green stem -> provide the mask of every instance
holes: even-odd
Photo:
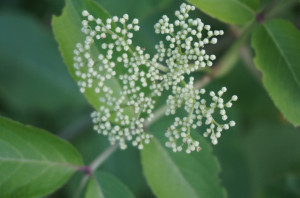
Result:
[[[169,68],[161,64],[158,64],[157,67],[159,70],[165,73],[169,72]]]
[[[82,197],[80,196],[82,192],[88,181],[89,177],[89,175],[83,175],[85,176],[81,179],[78,190],[77,191],[74,196],[74,198],[77,198]]]
[[[91,119],[89,114],[85,114],[78,118],[68,126],[66,127],[61,131],[58,134],[60,137],[69,141],[73,139],[82,132],[89,128],[91,124]]]
[[[109,147],[97,157],[95,159],[89,166],[85,167],[84,166],[84,170],[88,170],[87,172],[81,180],[80,183],[79,187],[74,197],[77,198],[79,198],[91,175],[92,176],[94,172],[94,171],[98,169],[99,166],[111,156],[111,154],[115,152],[119,146],[119,144],[114,144]]]
[[[211,75],[216,78],[219,78],[227,74],[236,64],[239,58],[239,54],[238,52],[240,48],[247,40],[251,34],[252,31],[256,23],[255,21],[251,21],[242,31],[242,32],[238,38],[235,42],[229,49],[224,56],[220,59],[215,67],[213,67],[212,71],[210,75]]]
[[[119,146],[119,144],[115,143],[117,144],[112,145],[109,147],[97,157],[95,159],[90,165],[89,167],[90,167],[93,172],[107,159],[110,155],[116,151]]]
[[[154,114],[153,118],[149,121],[146,121],[145,124],[146,129],[149,125],[150,126],[159,119],[163,116],[167,108],[167,105],[163,105],[155,111]]]

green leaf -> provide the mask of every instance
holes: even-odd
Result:
[[[157,11],[167,6],[171,3],[172,3],[172,0],[138,0],[140,1],[132,0],[122,0],[124,1],[116,0],[95,0],[98,2],[105,8],[109,11],[110,14],[115,15],[121,15],[119,14],[126,13],[130,15],[128,16],[133,16],[141,20],[150,15],[153,10]],[[152,29],[153,28],[153,24],[151,24]],[[135,9],[138,8],[140,9]]]
[[[49,194],[57,189],[65,183],[76,170],[76,167],[82,165],[82,158],[75,148],[68,143],[41,129],[25,126],[19,123],[10,120],[6,118],[0,117],[0,176],[0,197],[11,198],[20,197],[24,198],[31,197],[38,197]]]
[[[140,162],[140,154],[139,150],[135,147],[129,146],[125,151],[118,149],[101,165],[100,169],[112,174],[124,183],[137,197],[146,197],[143,195],[151,194],[151,190],[150,190],[142,173],[142,166]],[[72,139],[72,143],[78,150],[82,155],[85,163],[89,164],[102,152],[110,146],[110,143],[104,138],[98,134],[93,131],[87,131],[79,135]],[[65,197],[74,197],[74,192],[75,194],[81,179],[78,173],[78,181],[74,176],[67,184],[64,188],[66,193],[65,192]],[[88,143],[89,146],[87,146],[87,141]]]
[[[282,20],[272,20],[258,26],[255,30],[252,39],[252,45],[255,50],[256,54],[254,61],[256,65],[261,71],[263,74],[263,79],[262,79],[264,86],[277,107],[278,107],[285,117],[287,119],[296,126],[300,126],[300,58],[299,54],[300,50],[300,32],[293,25],[286,21]]]
[[[158,132],[153,134],[156,136],[149,145],[145,145],[145,148],[141,151],[143,171],[150,186],[155,195],[159,198],[180,198],[184,197],[193,198],[205,197],[214,198],[222,198],[226,197],[225,189],[220,186],[218,175],[220,168],[219,163],[212,153],[212,149],[209,143],[207,143],[198,133],[196,139],[199,141],[202,148],[201,152],[194,152],[191,154],[187,154],[184,152],[173,153],[171,149],[165,147],[163,143],[167,140],[164,137],[164,130],[167,128],[168,118],[166,118],[153,125],[153,129],[150,130]]]
[[[253,20],[256,14],[255,11],[257,9],[259,2],[258,0],[188,0],[188,2],[194,5],[202,11],[209,15],[218,19],[224,22],[232,24],[243,24]]]
[[[98,4],[91,0],[66,0],[66,5],[63,11],[63,14],[59,17],[54,16],[52,23],[53,30],[57,41],[58,41],[60,50],[66,64],[71,74],[76,81],[80,80],[75,74],[75,69],[73,65],[73,52],[77,43],[83,43],[85,37],[81,30],[82,27],[81,22],[83,19],[82,14],[81,14],[83,10],[88,10],[91,14],[104,20],[111,16],[102,8]],[[103,105],[99,100],[99,94],[95,93],[95,91],[91,89],[87,89],[84,93],[87,99],[90,103],[95,109],[99,109],[99,107]],[[120,86],[117,79],[113,78],[115,79],[105,81],[108,86],[114,88],[114,94],[120,94]],[[96,45],[95,50],[93,47],[94,53],[92,54],[99,54],[102,50],[100,45]],[[104,92],[99,93],[103,94]]]
[[[121,198],[119,197],[126,198],[134,198],[134,196],[127,187],[116,178],[113,176],[107,173],[101,172],[96,172],[94,176],[90,180],[88,184],[86,193],[85,198]]]

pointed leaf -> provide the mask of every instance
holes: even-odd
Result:
[[[276,105],[287,119],[296,126],[300,126],[300,58],[299,54],[300,50],[300,32],[293,25],[286,21],[282,20],[272,20],[258,26],[255,30],[252,39],[252,45],[255,50],[256,56],[254,60],[256,65],[261,71],[263,74],[263,83],[270,96]]]
[[[213,17],[214,17],[224,22],[232,24],[243,24],[248,22],[254,19],[255,15],[255,10],[257,9],[259,1],[257,0],[203,0],[188,0],[188,2],[194,5],[202,11]]]
[[[187,155],[184,151],[175,153],[171,149],[164,146],[165,139],[164,135],[164,131],[170,123],[168,120],[174,120],[168,117],[154,124],[151,130],[155,136],[151,141],[141,152],[143,170],[148,183],[155,195],[159,198],[169,198],[167,197],[178,198],[186,197],[193,198],[205,197],[214,198],[223,198],[227,196],[224,189],[220,184],[218,176],[220,169],[219,163],[212,153],[212,149],[209,143],[206,142],[200,135],[196,133],[195,138],[199,141],[202,148],[201,152],[193,152]]]
[[[31,197],[39,197],[53,192],[66,182],[74,172],[77,166],[82,165],[82,158],[72,145],[43,130],[21,124],[2,117],[0,117],[0,190],[0,197],[11,198],[20,197],[24,198]]]
[[[88,184],[86,193],[85,198],[121,198],[119,197],[126,198],[134,198],[134,196],[127,187],[116,178],[113,176],[107,173],[103,172],[96,172],[94,177],[91,178]]]

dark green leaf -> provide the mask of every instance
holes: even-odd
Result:
[[[82,158],[72,145],[62,140],[43,130],[27,126],[21,124],[2,117],[0,117],[0,176],[0,197],[11,198],[22,197],[22,198],[43,196],[56,190],[67,181],[77,168],[75,167],[82,165]]]
[[[94,176],[90,180],[87,187],[87,191],[85,197],[86,198],[134,198],[134,196],[127,187],[116,178],[113,176],[107,173],[101,172],[96,172]]]
[[[199,141],[202,148],[201,152],[195,152],[191,154],[187,154],[184,152],[173,153],[171,149],[164,147],[164,131],[167,127],[166,126],[168,118],[166,118],[153,125],[153,129],[155,136],[149,145],[145,145],[145,148],[141,151],[143,171],[152,190],[157,197],[162,198],[169,198],[167,197],[178,198],[186,197],[193,198],[205,197],[214,198],[221,198],[226,197],[225,190],[220,186],[218,175],[220,168],[219,163],[212,153],[212,149],[209,143],[206,142],[199,134],[195,134],[195,138]]]
[[[252,46],[255,48],[256,56],[254,60],[256,65],[263,73],[263,83],[270,96],[276,105],[287,119],[296,126],[300,125],[300,58],[299,54],[300,50],[300,32],[293,25],[286,21],[282,20],[272,20],[258,26],[255,30],[252,39]]]
[[[214,17],[224,22],[232,24],[243,24],[248,22],[254,19],[255,15],[255,11],[258,6],[259,1],[257,0],[203,0],[188,0],[188,2],[194,5],[202,11],[213,17]]]
[[[140,1],[132,0],[121,0],[123,1],[115,0],[97,0],[102,6],[108,10],[110,14],[119,15],[126,13],[141,20],[146,17],[146,16],[151,14],[154,10],[156,11],[166,6],[171,3],[172,3],[172,0],[138,0]],[[135,9],[138,8],[140,9]]]

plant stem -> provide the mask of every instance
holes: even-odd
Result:
[[[84,114],[84,115],[78,118],[74,121],[68,126],[66,127],[61,131],[58,134],[60,137],[69,141],[73,139],[79,134],[89,127],[91,126],[91,122],[90,115],[88,114]]]
[[[241,35],[230,48],[226,54],[222,57],[215,67],[213,67],[211,72],[206,74],[201,78],[195,82],[194,87],[195,89],[199,89],[206,86],[209,82],[210,83],[213,78],[218,78],[228,73],[237,61],[239,56],[238,55],[239,53],[237,52],[240,48],[243,43],[249,38],[252,28],[254,27],[255,21],[251,21],[243,30]],[[164,105],[163,105],[154,112],[154,116],[151,121],[146,122],[145,124],[145,128],[149,127],[152,124],[163,116],[165,111],[167,108],[166,104]]]
[[[156,121],[163,116],[167,108],[167,106],[165,105],[163,105],[155,111],[154,114],[153,118],[149,121],[147,121],[145,122],[145,126],[146,128],[151,125]]]
[[[90,167],[92,172],[94,172],[108,157],[113,153],[114,153],[119,146],[119,144],[115,143],[117,144],[112,145],[109,147],[97,157],[95,159],[90,165],[89,167]]]
[[[161,64],[158,64],[157,66],[158,70],[162,71],[162,72],[166,73],[170,70],[169,69],[168,67]]]
[[[74,198],[79,198],[82,192],[88,181],[89,177],[89,175],[84,175],[80,182],[79,188],[78,189],[74,196]]]
[[[117,144],[112,145],[109,147],[103,152],[98,155],[95,159],[89,166],[78,169],[79,170],[87,170],[88,168],[88,171],[82,171],[86,173],[85,174],[81,180],[80,183],[79,187],[74,197],[77,198],[79,198],[82,192],[88,181],[89,177],[93,175],[94,172],[109,156],[116,151],[119,146],[119,144],[115,143]]]
[[[248,24],[240,33],[236,31],[234,33],[238,39],[235,42],[221,58],[213,69],[210,75],[211,75],[216,78],[219,78],[227,74],[236,64],[239,58],[239,54],[238,52],[240,48],[248,39],[251,34],[252,30],[256,23],[254,20],[249,23]],[[231,29],[234,30],[234,28]]]

